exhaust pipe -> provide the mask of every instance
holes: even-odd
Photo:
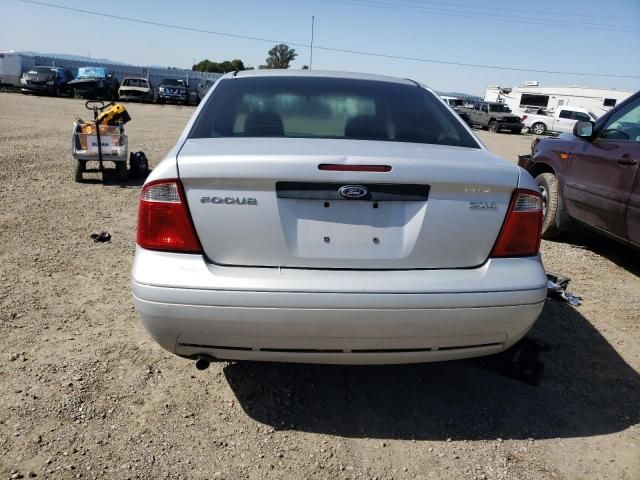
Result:
[[[201,371],[205,370],[209,367],[211,362],[214,361],[214,358],[210,356],[202,354],[201,354],[196,357],[196,363],[195,363],[197,370]]]

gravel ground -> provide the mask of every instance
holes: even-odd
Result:
[[[139,184],[118,185],[114,175],[80,184],[73,183],[70,149],[72,115],[87,115],[80,101],[5,94],[0,94],[0,273],[0,477],[192,479],[288,478],[411,479],[418,478],[493,479],[640,479],[640,264],[637,252],[587,232],[577,232],[561,242],[542,242],[546,268],[572,277],[571,290],[585,299],[578,309],[550,300],[530,336],[553,346],[544,356],[546,369],[540,386],[529,386],[500,374],[496,357],[438,364],[385,367],[347,367],[219,362],[201,373],[191,363],[163,351],[146,335],[133,309],[129,285]],[[194,109],[180,106],[127,105],[133,119],[127,127],[132,150],[145,150],[153,167],[174,142]],[[531,137],[477,132],[490,148],[511,160],[528,151]],[[112,243],[94,243],[88,235],[104,229],[113,235]]]

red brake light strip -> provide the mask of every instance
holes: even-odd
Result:
[[[392,167],[388,165],[356,165],[334,164],[318,164],[318,170],[329,171],[359,172],[388,172],[392,170]]]

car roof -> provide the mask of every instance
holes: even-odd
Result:
[[[263,69],[261,70],[247,70],[229,73],[224,76],[227,77],[245,78],[252,77],[271,77],[275,76],[298,77],[319,77],[328,78],[351,79],[377,81],[415,86],[417,82],[412,80],[389,76],[363,73],[350,72],[299,69]]]
[[[145,77],[129,76],[123,78],[123,82],[125,80],[137,79],[135,80],[144,80],[148,81],[149,79]]]

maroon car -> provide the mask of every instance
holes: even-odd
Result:
[[[596,122],[580,121],[576,123],[573,134],[564,134],[556,138],[535,139],[532,145],[532,154],[520,157],[519,165],[528,171],[536,178],[544,199],[544,212],[543,235],[546,239],[556,237],[574,220],[623,242],[640,248],[640,92],[638,92],[602,117]]]

